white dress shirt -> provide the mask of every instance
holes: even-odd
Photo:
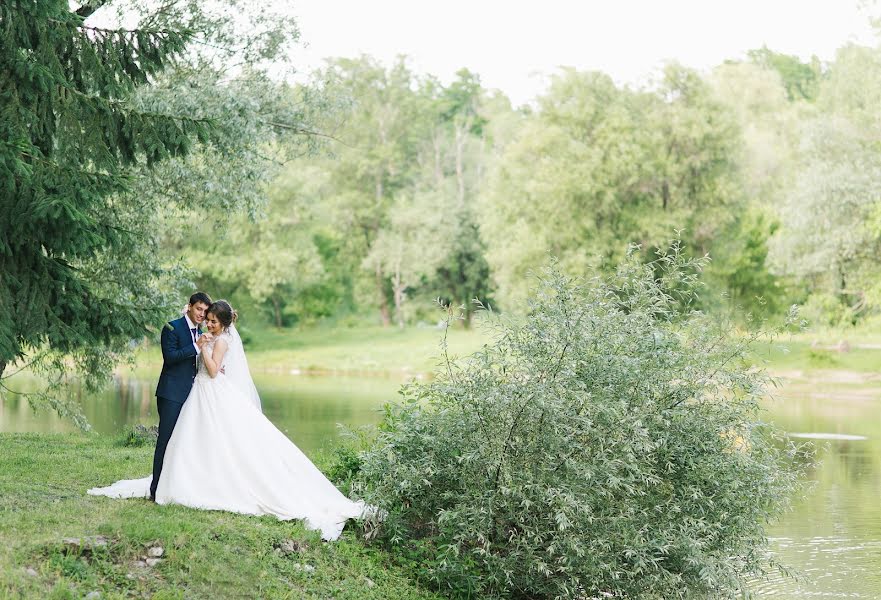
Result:
[[[191,337],[194,346],[196,351],[197,357],[201,351],[199,347],[196,343],[197,335],[193,335],[193,331],[194,327],[198,332],[198,326],[193,323],[190,319],[187,313],[185,313],[185,317]]]

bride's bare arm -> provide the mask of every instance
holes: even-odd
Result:
[[[217,377],[218,372],[221,372],[221,367],[224,356],[228,348],[228,344],[226,340],[221,338],[216,341],[212,352],[202,352],[202,359],[209,374],[213,378]]]

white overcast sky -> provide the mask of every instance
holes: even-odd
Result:
[[[814,54],[824,60],[833,59],[835,49],[850,41],[873,45],[877,42],[864,11],[859,8],[859,0],[545,0],[447,0],[443,2],[412,0],[293,0],[288,8],[299,20],[304,46],[291,58],[301,73],[321,65],[325,57],[371,55],[387,63],[400,54],[411,56],[411,66],[420,73],[431,73],[448,82],[459,68],[466,67],[480,74],[485,87],[502,89],[516,105],[525,103],[542,91],[546,75],[562,65],[604,71],[622,83],[644,83],[667,59],[700,69],[710,68],[729,58],[742,58],[747,50],[763,46],[807,59]]]

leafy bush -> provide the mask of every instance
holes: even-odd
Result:
[[[807,352],[808,363],[811,367],[818,368],[831,368],[838,365],[838,361],[830,350],[815,348],[809,348]]]
[[[404,401],[387,414],[374,445],[361,455],[359,482],[367,501],[381,508],[382,519],[368,524],[368,534],[398,550],[409,562],[418,552],[424,578],[456,596],[504,598],[649,598],[736,597],[746,581],[768,569],[764,524],[782,511],[799,483],[799,473],[790,464],[796,449],[759,420],[759,401],[766,391],[767,376],[748,365],[750,339],[734,338],[722,323],[695,312],[680,312],[695,298],[696,274],[703,262],[683,260],[676,245],[651,265],[640,264],[632,254],[611,278],[578,283],[550,268],[541,275],[525,320],[488,319],[496,330],[495,342],[463,362],[452,363],[433,381],[404,387]]]
[[[141,424],[137,424],[133,426],[127,425],[117,438],[117,445],[127,447],[140,447],[154,445],[158,438],[158,426],[145,426]]]
[[[840,297],[825,293],[815,293],[808,297],[800,312],[803,317],[815,328],[836,328],[853,325],[856,320],[856,316],[852,308],[843,303]]]

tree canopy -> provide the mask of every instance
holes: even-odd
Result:
[[[232,19],[226,4],[209,8],[182,0],[167,2],[159,12],[137,3],[116,2],[120,12],[136,20],[136,26],[93,26],[86,20],[106,3],[93,1],[75,9],[66,2],[23,3],[10,0],[0,3],[4,34],[0,43],[0,189],[0,274],[0,378],[11,361],[47,374],[71,371],[84,376],[85,384],[98,387],[133,341],[153,333],[180,303],[181,289],[191,285],[192,262],[182,257],[180,242],[190,234],[198,215],[213,209],[215,221],[222,224],[243,210],[255,217],[266,202],[266,183],[286,157],[310,152],[320,138],[310,131],[311,109],[323,105],[319,95],[272,82],[261,67],[288,49],[300,34],[290,18],[276,18],[263,3],[252,4],[248,19]],[[63,413],[78,412],[62,400],[42,396]],[[274,152],[268,145],[284,137],[285,147]],[[251,29],[237,30],[244,21]]]
[[[91,28],[61,0],[32,3],[7,0],[0,4],[0,18],[4,31],[0,44],[0,245],[0,374],[7,363],[30,353],[46,350],[71,356],[85,369],[115,342],[141,336],[157,316],[145,298],[149,296],[149,283],[114,268],[104,259],[134,243],[126,221],[130,211],[118,207],[118,198],[129,188],[131,169],[138,164],[152,165],[164,159],[185,154],[197,139],[206,139],[207,121],[135,107],[129,100],[137,88],[146,84],[184,51],[192,32],[157,29],[124,30]]]

